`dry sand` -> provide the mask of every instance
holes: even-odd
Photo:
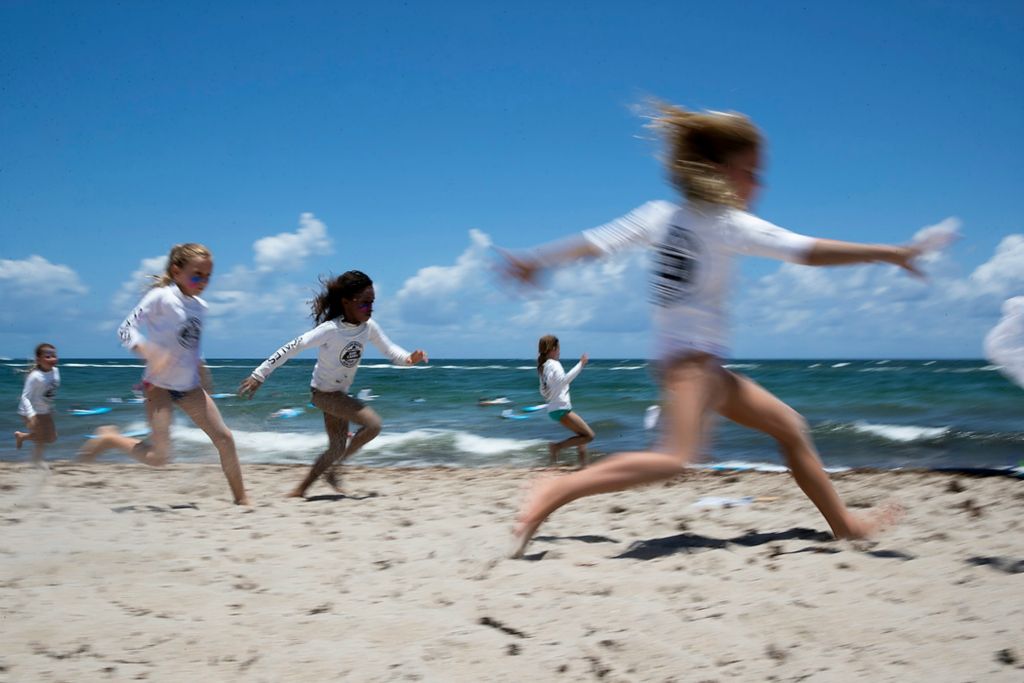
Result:
[[[525,560],[502,559],[525,471],[349,469],[344,497],[315,486],[306,502],[282,498],[304,472],[295,466],[246,466],[245,477],[255,505],[248,510],[230,505],[227,486],[216,465],[175,465],[161,471],[133,465],[56,463],[48,476],[24,464],[0,464],[0,681],[790,681],[1023,681],[1024,668],[1024,481],[917,472],[835,474],[837,489],[854,508],[897,498],[909,509],[903,524],[871,543],[831,541],[823,521],[785,473],[690,474],[668,484],[576,501],[543,525]],[[757,497],[749,506],[703,509],[692,505],[705,496]]]

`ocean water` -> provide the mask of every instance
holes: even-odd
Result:
[[[805,415],[827,467],[1002,467],[1018,465],[1024,458],[1024,391],[1007,381],[994,367],[979,360],[747,360],[731,362],[729,367],[754,379]],[[546,463],[546,442],[569,435],[543,413],[521,410],[541,403],[534,360],[434,360],[427,366],[400,367],[365,358],[351,390],[375,396],[369,403],[383,418],[384,432],[352,461],[371,466],[529,467]],[[275,373],[251,401],[232,396],[216,399],[226,422],[234,433],[242,463],[310,463],[326,445],[321,413],[309,405],[308,386],[314,359],[294,359]],[[115,424],[125,431],[145,428],[144,406],[134,402],[132,388],[141,378],[142,364],[130,359],[61,359],[62,382],[55,414],[60,439],[47,450],[47,459],[71,459],[83,440],[100,425]],[[573,405],[598,434],[590,449],[597,455],[649,446],[656,435],[642,426],[645,409],[658,401],[658,390],[646,360],[592,360],[572,385]],[[776,466],[782,463],[772,439],[720,419],[704,457],[706,463]],[[0,432],[7,443],[0,447],[0,460],[26,460],[29,451],[15,451],[12,432],[23,424],[16,410],[24,378],[22,361],[0,361]],[[179,412],[172,431],[177,462],[216,462],[216,453],[203,433]],[[262,359],[209,360],[217,392],[231,393]],[[104,415],[74,415],[73,409],[110,408]],[[479,406],[480,398],[507,397],[508,404]],[[113,452],[102,457],[114,461],[128,459]],[[504,410],[524,419],[503,419]],[[575,361],[563,361],[567,371]]]

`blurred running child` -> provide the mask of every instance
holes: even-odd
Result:
[[[762,256],[815,266],[879,262],[891,264],[918,275],[914,260],[924,247],[850,243],[809,237],[784,230],[748,212],[761,182],[763,136],[749,118],[738,113],[694,112],[663,103],[655,122],[667,141],[666,164],[670,178],[685,199],[684,203],[648,202],[625,216],[570,239],[552,243],[526,255],[507,255],[506,274],[530,284],[541,271],[583,259],[604,257],[638,245],[651,250],[651,298],[654,305],[655,352],[662,391],[662,442],[657,451],[621,453],[572,474],[539,480],[519,511],[512,556],[521,555],[540,524],[558,508],[581,497],[624,489],[674,477],[696,457],[706,435],[707,416],[716,413],[775,438],[796,482],[825,518],[837,538],[859,538],[868,536],[900,515],[895,505],[860,516],[848,510],[831,484],[811,440],[807,423],[797,412],[750,379],[724,367],[729,341],[727,314],[731,274],[740,255]]]
[[[323,412],[325,430],[328,437],[328,447],[316,460],[305,478],[289,495],[293,497],[303,497],[310,486],[322,475],[333,488],[340,491],[340,482],[333,466],[343,462],[381,432],[381,420],[377,413],[362,401],[348,395],[367,341],[371,342],[396,365],[411,365],[429,360],[422,349],[410,353],[390,341],[375,321],[371,320],[375,293],[371,279],[364,273],[354,270],[333,279],[322,281],[322,289],[312,302],[312,316],[317,326],[284,345],[252,372],[251,376],[243,381],[238,390],[239,396],[252,396],[275,369],[306,348],[318,347],[318,355],[311,379],[311,403]],[[359,429],[348,439],[349,422],[358,423]]]
[[[34,442],[32,461],[35,466],[43,469],[47,468],[44,457],[46,445],[56,441],[57,433],[52,414],[54,400],[60,385],[60,376],[57,350],[52,344],[42,343],[35,348],[35,364],[26,378],[18,409],[26,424],[27,432],[15,431],[16,446],[19,450],[27,439]]]
[[[549,418],[573,432],[574,436],[549,444],[549,466],[557,465],[557,455],[563,448],[577,447],[579,469],[587,465],[587,453],[586,444],[593,440],[594,432],[578,413],[574,412],[570,401],[569,385],[579,374],[588,361],[588,354],[583,354],[577,364],[566,374],[560,362],[560,346],[558,338],[552,335],[545,335],[540,338],[538,344],[538,373],[540,377],[540,392],[546,402],[546,410]]]
[[[207,305],[199,296],[208,285],[213,269],[212,254],[205,246],[194,243],[176,244],[170,251],[166,269],[119,328],[118,332],[123,346],[138,354],[146,363],[143,381],[146,411],[152,434],[144,440],[124,436],[113,426],[100,427],[95,438],[80,448],[79,457],[89,462],[108,449],[117,449],[152,467],[167,464],[171,454],[170,433],[174,405],[178,407],[209,437],[219,453],[221,465],[236,504],[249,505],[232,433],[225,424],[215,403],[208,392],[212,387],[211,378],[201,356],[200,341]]]

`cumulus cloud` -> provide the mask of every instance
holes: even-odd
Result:
[[[467,315],[476,314],[493,299],[493,289],[487,286],[493,275],[489,251],[492,243],[489,236],[473,228],[469,232],[470,244],[457,258],[453,265],[424,267],[406,281],[396,295],[398,311],[404,321],[419,324],[445,325],[464,324]]]
[[[1024,291],[1024,234],[1011,234],[1003,239],[997,247],[994,256],[988,261],[977,268],[969,277],[970,284],[979,293],[992,294],[1003,297]]]
[[[253,246],[256,268],[262,272],[277,270],[296,270],[301,268],[306,258],[313,254],[331,253],[332,247],[326,226],[311,213],[301,213],[299,220],[299,229],[295,232],[284,232],[257,240]]]
[[[33,255],[24,260],[0,259],[0,295],[4,298],[37,297],[42,292],[49,294],[69,294],[80,295],[88,291],[76,272],[68,266],[50,263],[47,259],[37,255]]]
[[[129,308],[133,307],[153,282],[153,276],[159,276],[166,272],[167,266],[167,255],[162,255],[146,258],[141,260],[137,269],[131,273],[127,281],[123,282],[115,294],[113,302],[115,309],[122,310],[127,314]]]

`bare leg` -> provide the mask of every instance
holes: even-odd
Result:
[[[325,428],[328,434],[329,442],[328,449],[319,456],[304,479],[289,495],[293,497],[302,497],[310,486],[334,464],[343,462],[381,432],[381,420],[374,411],[357,400],[340,393],[314,391],[312,399],[315,406],[325,413]],[[353,422],[361,426],[346,443],[348,422]],[[334,420],[328,421],[327,415],[333,416]]]
[[[25,440],[29,440],[31,438],[31,434],[28,432],[15,431],[14,433],[16,441],[16,449],[21,449]]]
[[[235,503],[239,505],[251,505],[245,490],[233,435],[225,424],[215,403],[201,386],[188,392],[178,401],[179,405],[195,424],[207,434],[218,451],[222,469],[228,481]]]
[[[322,473],[327,483],[336,491],[341,492],[341,487],[338,474],[334,468],[335,463],[339,462],[344,456],[348,440],[348,419],[323,412],[325,430],[329,440],[328,448],[321,454],[307,475],[307,479],[289,495],[300,497],[304,495],[306,490]]]
[[[586,444],[593,440],[594,432],[584,420],[576,412],[569,412],[561,417],[560,424],[576,434],[573,436],[553,444],[549,447],[551,452],[551,465],[555,466],[558,452],[563,449],[575,446],[578,452],[579,460],[579,467],[583,468],[586,464]]]
[[[170,453],[170,427],[173,416],[173,403],[170,395],[166,389],[150,386],[146,390],[146,400],[145,405],[151,432],[146,441],[123,436],[116,427],[108,425],[98,428],[96,437],[86,442],[78,451],[78,460],[92,462],[103,452],[113,449],[122,451],[144,464],[159,468],[167,463]]]
[[[808,432],[808,426],[801,415],[751,379],[730,372],[725,400],[720,411],[722,415],[740,424],[768,434],[776,440],[797,484],[822,514],[837,538],[864,538],[893,522],[899,515],[898,508],[887,508],[870,517],[861,517],[850,512],[840,498],[824,469]]]
[[[559,477],[553,477],[539,481],[520,509],[514,534],[515,544],[510,556],[520,557],[534,534],[546,518],[561,506],[582,497],[629,488],[670,478],[678,474],[699,449],[703,438],[702,429],[705,413],[714,408],[721,398],[725,375],[715,359],[703,354],[680,359],[669,366],[665,373],[664,386],[664,412],[670,417],[667,427],[667,440],[672,449],[672,454],[652,452],[633,452],[617,454],[588,468]]]

